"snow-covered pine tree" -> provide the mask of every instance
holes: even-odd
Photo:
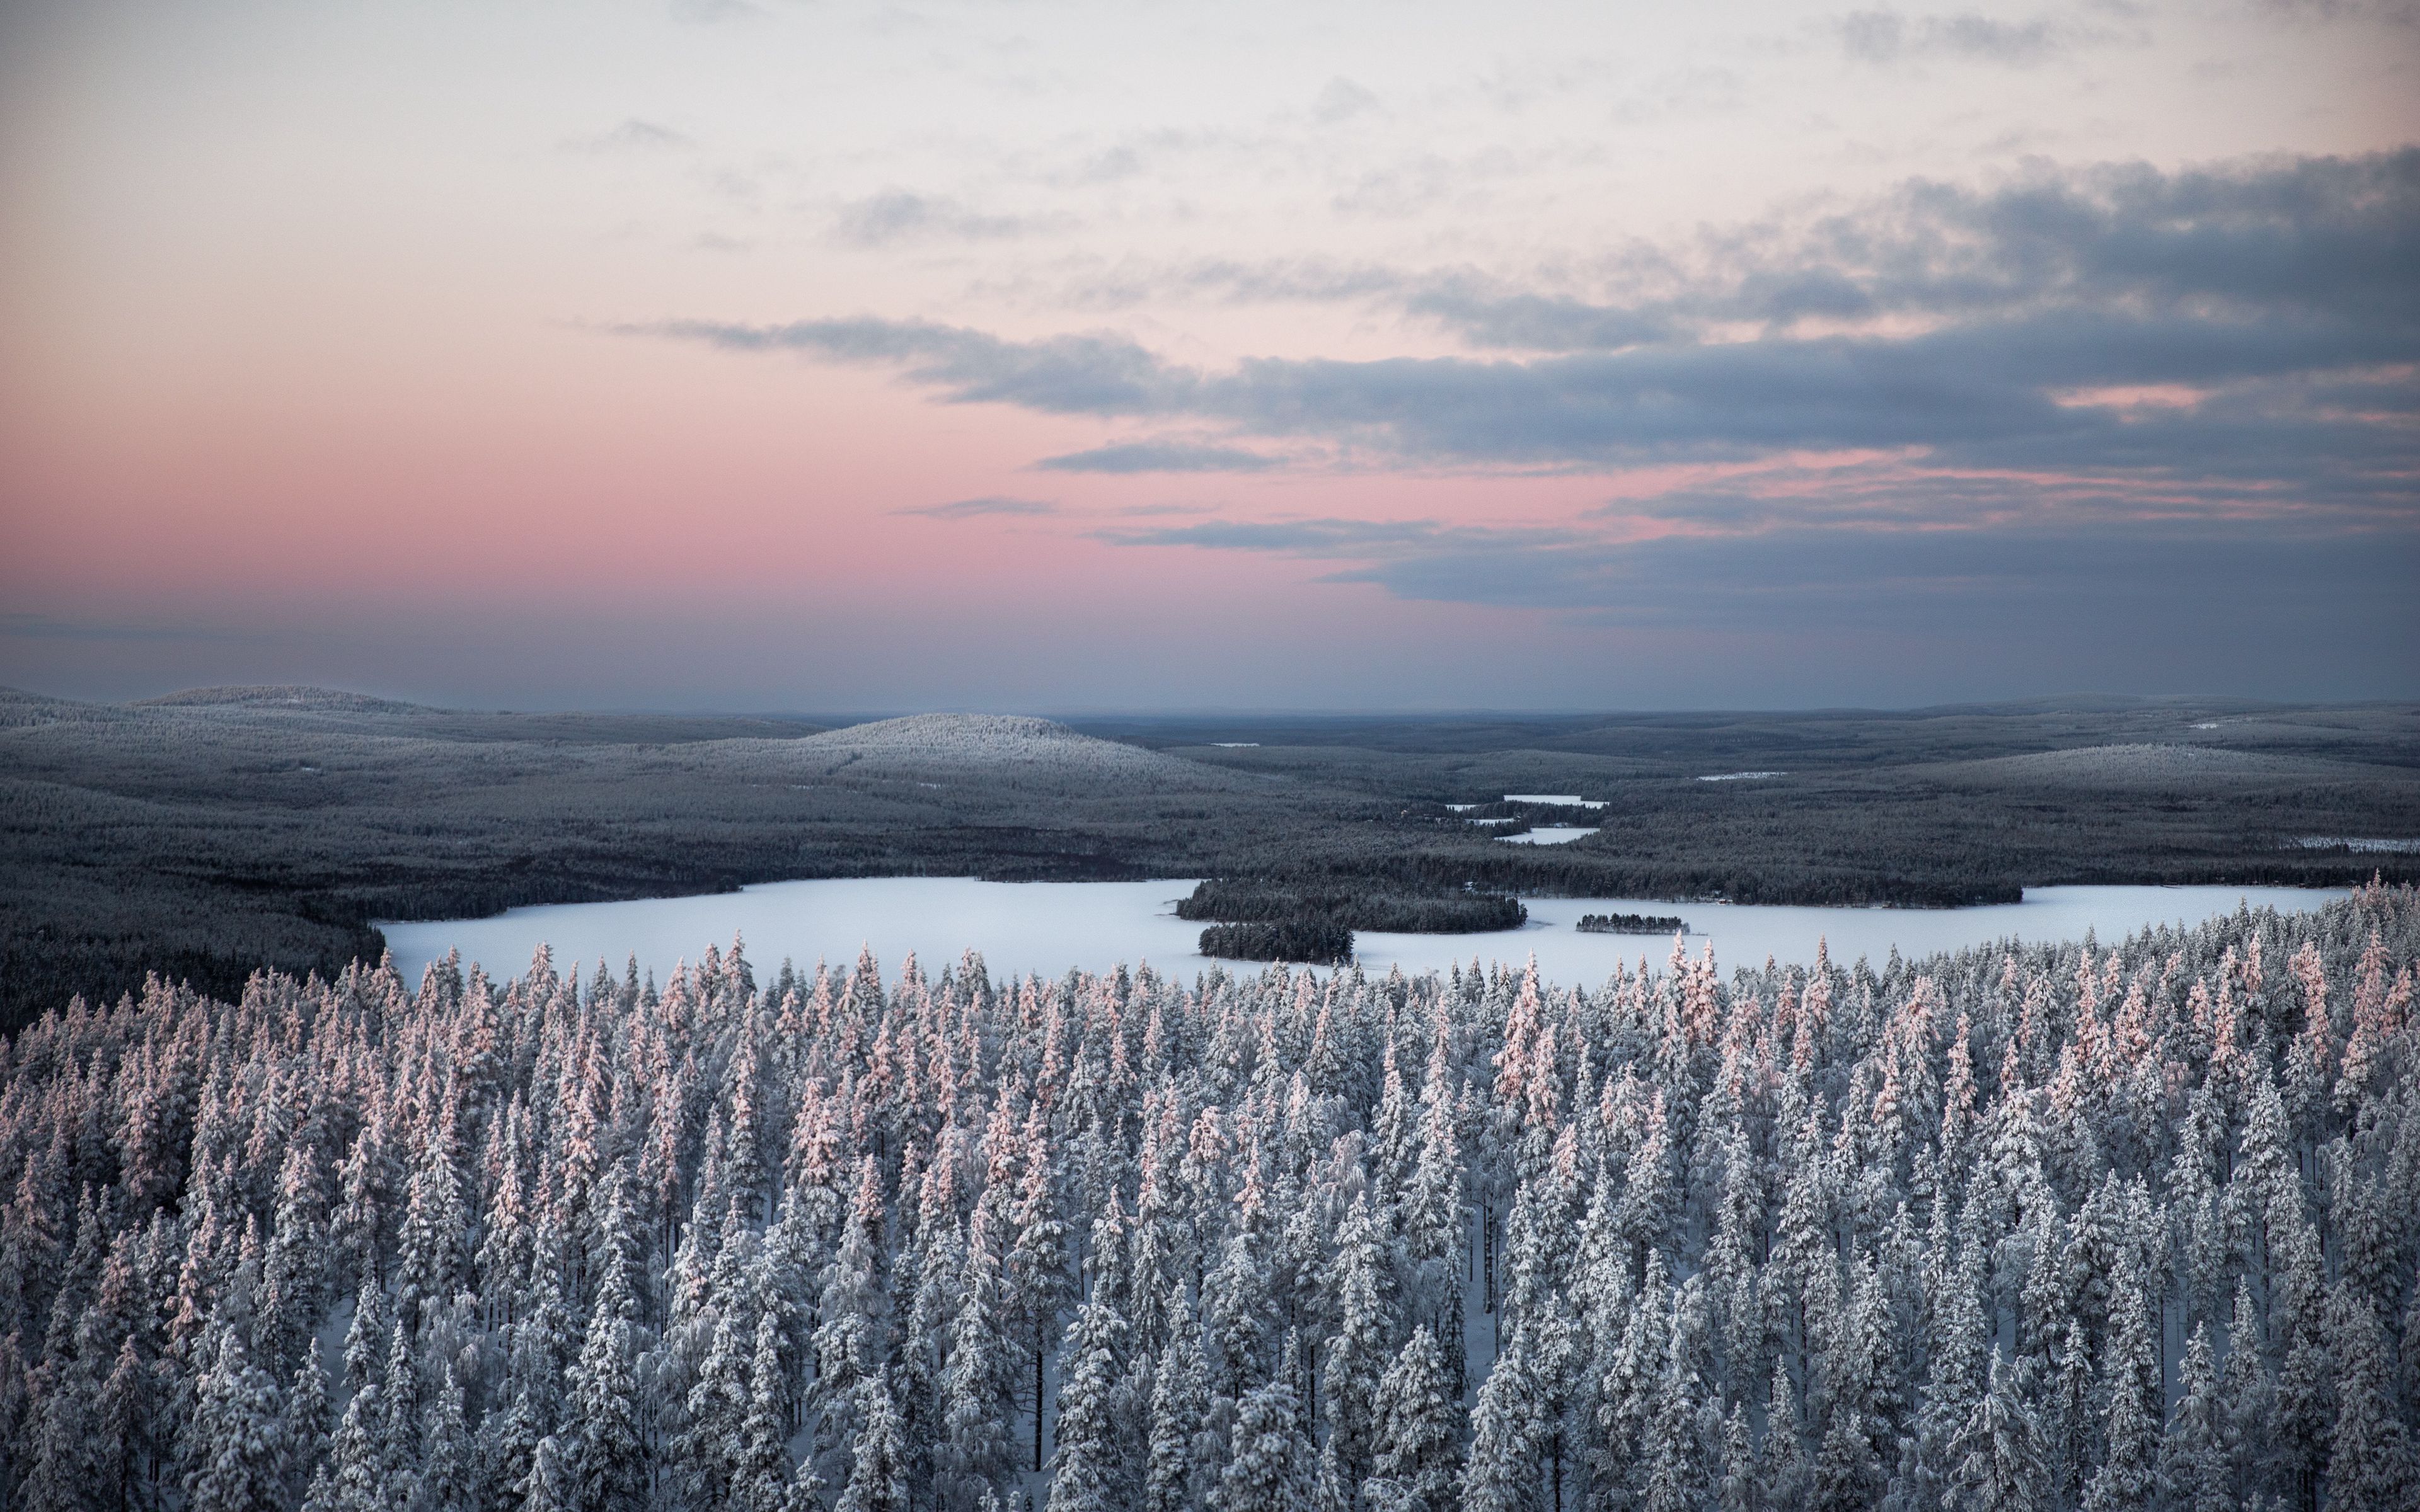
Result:
[[[1278,1371],[1267,1381],[1248,1392],[1237,1404],[1230,1454],[1218,1484],[1213,1512],[1312,1512],[1314,1484],[1311,1471],[1315,1457],[1311,1435],[1303,1424],[1294,1381],[1297,1373],[1297,1340],[1288,1336]]]
[[[1032,1469],[1040,1473],[1045,1462],[1046,1363],[1059,1337],[1059,1318],[1072,1286],[1065,1227],[1060,1212],[1053,1144],[1038,1101],[1022,1134],[1023,1170],[1012,1216],[1015,1237],[1007,1260],[1003,1312],[1030,1364],[1029,1400],[1032,1405]]]
[[[1327,1426],[1323,1474],[1348,1489],[1357,1486],[1373,1473],[1379,1427],[1377,1401],[1385,1375],[1394,1359],[1396,1325],[1391,1312],[1393,1272],[1385,1250],[1386,1232],[1365,1192],[1357,1195],[1340,1235],[1335,1265],[1338,1321],[1336,1333],[1326,1341],[1321,1411]]]
[[[847,1479],[835,1504],[834,1512],[909,1512],[907,1456],[904,1425],[892,1393],[887,1367],[878,1367],[861,1381],[857,1419],[860,1426],[850,1443],[851,1460]]]
[[[1116,1303],[1117,1287],[1099,1287],[1078,1309],[1063,1351],[1048,1512],[1106,1512],[1132,1505],[1137,1479],[1133,1439],[1135,1405],[1123,1400],[1126,1325]]]
[[[2236,1489],[2229,1469],[2228,1428],[2221,1402],[2210,1327],[2205,1323],[2188,1338],[2180,1365],[2180,1396],[2169,1419],[2161,1448],[2160,1477],[2169,1504],[2181,1512],[2221,1512],[2236,1504]]]
[[[820,1304],[820,1321],[814,1337],[816,1371],[812,1390],[819,1472],[829,1483],[838,1484],[848,1478],[852,1442],[862,1428],[861,1411],[872,1396],[862,1388],[881,1367],[888,1352],[888,1303],[884,1283],[885,1212],[877,1162],[870,1153],[861,1159],[855,1197],[837,1251],[827,1271]],[[892,1402],[886,1383],[881,1399]]]
[[[1419,1325],[1399,1351],[1380,1383],[1373,1407],[1378,1427],[1373,1437],[1373,1476],[1361,1484],[1360,1494],[1373,1512],[1448,1512],[1457,1504],[1462,1427],[1467,1416],[1450,1393],[1450,1382],[1437,1340],[1426,1325]]]
[[[792,1477],[785,1444],[788,1434],[787,1374],[781,1356],[782,1332],[777,1315],[769,1308],[758,1313],[751,1359],[747,1404],[737,1426],[730,1463],[729,1504],[737,1512],[783,1512]]]
[[[718,1309],[711,1339],[687,1396],[685,1420],[673,1449],[674,1466],[685,1482],[690,1503],[703,1506],[721,1505],[732,1500],[744,1424],[751,1409],[752,1339],[744,1340],[738,1297]]]
[[[282,1405],[275,1381],[251,1360],[234,1328],[220,1329],[211,1366],[200,1381],[194,1416],[189,1427],[189,1468],[184,1484],[188,1512],[252,1512],[276,1504],[281,1495]]]
[[[1203,1504],[1217,1460],[1205,1452],[1204,1437],[1210,1408],[1208,1371],[1202,1349],[1201,1332],[1180,1282],[1173,1285],[1166,1307],[1171,1328],[1155,1369],[1142,1505],[1143,1512],[1192,1512]]]
[[[1007,1425],[1013,1409],[1014,1362],[999,1309],[1000,1262],[992,1250],[990,1214],[979,1207],[971,1223],[942,1385],[941,1443],[937,1448],[937,1481],[942,1504],[954,1512],[971,1512],[983,1496],[1006,1482],[1016,1461]]]
[[[2338,1404],[2327,1473],[2327,1506],[2346,1512],[2381,1512],[2411,1505],[2420,1484],[2420,1459],[2415,1459],[2408,1414],[2398,1414],[2389,1374],[2385,1331],[2366,1301],[2340,1288],[2333,1310],[2336,1369],[2333,1377]]]
[[[1959,1457],[1953,1477],[1953,1506],[1964,1511],[2032,1512],[2046,1505],[2051,1491],[2049,1457],[2036,1417],[2024,1394],[2027,1361],[2023,1356],[2013,1361],[1995,1350],[1991,1360],[1985,1390],[1952,1451]]]
[[[431,1509],[467,1507],[476,1504],[479,1474],[475,1444],[465,1413],[464,1396],[454,1369],[447,1365],[425,1414],[424,1438],[417,1489],[421,1504]]]
[[[565,1427],[568,1439],[562,1479],[565,1501],[571,1512],[643,1512],[650,1476],[634,1368],[634,1299],[629,1295],[620,1267],[607,1267],[573,1373]]]
[[[1543,1416],[1532,1366],[1533,1347],[1527,1333],[1516,1331],[1481,1386],[1471,1420],[1471,1438],[1460,1485],[1460,1504],[1469,1512],[1525,1512],[1537,1498]]]

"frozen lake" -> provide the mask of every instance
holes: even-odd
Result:
[[[558,966],[605,960],[617,974],[630,954],[661,980],[675,964],[740,935],[761,977],[787,956],[808,970],[820,958],[845,966],[868,945],[889,977],[911,949],[933,976],[969,947],[981,950],[995,977],[1034,971],[1055,978],[1072,965],[1096,971],[1143,962],[1187,977],[1209,964],[1194,949],[1202,926],[1174,918],[1172,905],[1195,886],[1189,879],[1131,883],[989,883],[963,877],[786,881],[718,895],[524,908],[483,919],[381,924],[405,979],[415,985],[426,964],[455,948],[499,977],[523,972],[539,942],[551,944]],[[2196,923],[2246,903],[2288,911],[2313,910],[2343,890],[2220,887],[2076,887],[2028,889],[2022,903],[1951,910],[1907,910],[1683,903],[1639,899],[1526,899],[1531,921],[1522,930],[1478,934],[1358,934],[1359,960],[1374,974],[1399,963],[1408,974],[1477,959],[1521,962],[1534,951],[1548,979],[1591,984],[1642,955],[1660,966],[1671,949],[1668,937],[1578,933],[1573,927],[1585,913],[1679,916],[1688,922],[1693,957],[1712,939],[1723,967],[1811,962],[1820,936],[1842,964],[1866,954],[1879,962],[1894,944],[1908,957],[2012,938],[2038,942],[2080,939],[2088,928],[2105,942],[2157,923]]]

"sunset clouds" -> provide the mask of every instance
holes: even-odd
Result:
[[[767,6],[231,10],[209,25],[165,5],[104,5],[85,19],[11,20],[0,251],[25,272],[0,293],[0,508],[18,548],[0,568],[0,681],[97,693],[302,675],[462,702],[817,706],[1911,702],[2091,688],[2379,696],[2420,692],[2420,28],[2394,8],[1750,8],[1694,22],[1659,8],[1498,16],[1392,7],[1147,13],[1114,8]],[[532,613],[566,630],[557,649],[483,656]],[[959,634],[981,634],[996,683],[969,682]]]

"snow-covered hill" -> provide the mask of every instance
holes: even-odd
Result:
[[[795,741],[732,743],[753,759],[772,760],[792,767],[847,772],[852,779],[889,778],[938,779],[979,774],[1012,780],[1022,778],[1128,786],[1228,788],[1237,780],[1229,774],[1199,764],[1081,733],[1055,721],[1031,717],[972,714],[924,714],[851,726]]]

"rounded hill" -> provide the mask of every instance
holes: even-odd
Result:
[[[852,778],[926,777],[984,774],[1014,779],[1021,776],[1130,786],[1231,787],[1236,779],[1207,765],[1082,733],[1058,722],[1034,717],[947,713],[916,715],[850,726],[762,748],[766,754],[786,763],[814,764],[830,772],[846,771]]]
[[[290,709],[315,712],[401,714],[428,712],[425,705],[320,687],[300,686],[225,686],[189,689],[136,702],[132,706],[176,708],[230,707],[253,709]]]

